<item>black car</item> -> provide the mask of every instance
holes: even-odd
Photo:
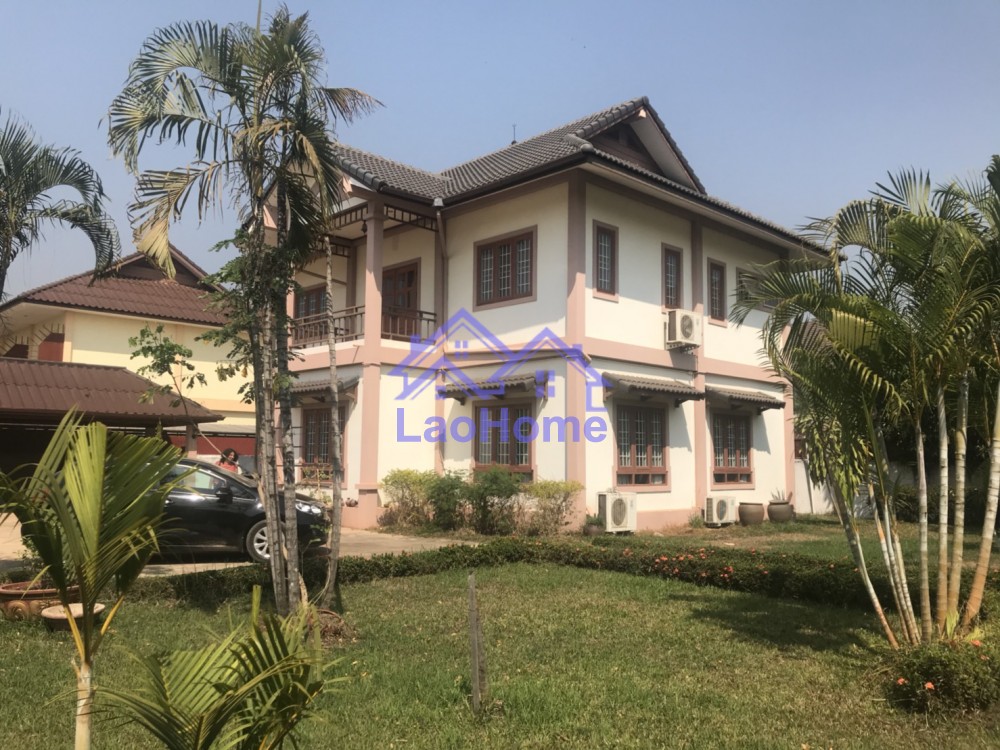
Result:
[[[163,547],[173,552],[179,549],[230,550],[244,552],[257,562],[265,562],[270,558],[266,522],[256,483],[242,476],[207,462],[182,458],[164,482],[177,481],[177,485],[167,495],[164,509],[165,521],[158,536]],[[305,495],[296,494],[297,521],[300,549],[325,542],[328,523],[325,506]]]

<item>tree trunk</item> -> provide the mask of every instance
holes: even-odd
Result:
[[[332,249],[328,247],[326,253],[326,274],[327,338],[328,351],[331,407],[330,424],[331,448],[331,523],[328,536],[328,545],[329,553],[326,579],[321,598],[321,606],[326,609],[331,609],[335,589],[340,550],[343,509],[342,504],[342,478],[343,470],[341,458],[342,439],[339,416],[339,388],[337,382],[336,332],[334,324],[334,303],[333,299],[334,285],[333,254]]]
[[[933,622],[929,584],[928,512],[928,498],[923,437],[919,417],[914,422],[918,502],[919,552],[919,574],[921,638],[922,642],[930,642],[933,636]]]
[[[86,662],[81,662],[77,667],[77,691],[75,717],[75,750],[89,750],[91,746],[93,701],[94,695],[92,680],[92,665]]]
[[[841,485],[830,477],[827,482],[833,491],[833,498],[851,551],[852,557],[861,577],[865,589],[868,594],[874,610],[890,645],[894,650],[899,647],[897,639],[887,618],[870,578],[853,515],[847,505]]]
[[[968,373],[962,376],[959,387],[958,410],[954,444],[956,474],[955,479],[955,509],[953,521],[954,530],[948,600],[948,617],[957,617],[958,612],[964,551],[964,533],[966,466],[969,386]]]
[[[942,384],[937,390],[937,413],[939,440],[939,497],[938,510],[939,514],[938,527],[939,536],[938,545],[938,570],[935,619],[938,633],[944,632],[948,609],[949,587],[948,514],[949,482],[949,441],[944,388]]]
[[[260,474],[259,485],[265,514],[270,552],[270,562],[276,607],[279,614],[286,615],[291,611],[288,595],[287,570],[284,557],[280,552],[284,547],[282,541],[283,531],[280,517],[276,478],[276,456],[274,416],[273,317],[271,313],[271,301],[269,297],[264,304],[261,343],[262,376],[261,383],[258,438],[260,462]]]
[[[287,235],[287,192],[285,182],[279,179],[276,184],[276,243],[274,268],[276,277],[271,280],[275,351],[275,368],[277,379],[277,399],[280,417],[284,522],[284,532],[281,546],[271,545],[271,556],[278,554],[284,558],[286,595],[288,603],[288,613],[296,611],[301,603],[303,585],[299,569],[299,551],[297,527],[295,460],[293,436],[291,385],[288,362],[289,324],[286,307],[286,296],[292,284]]]
[[[985,517],[982,531],[980,548],[976,568],[962,620],[962,629],[968,628],[980,612],[991,556],[1000,490],[1000,381],[998,381],[997,401],[995,406],[993,430],[990,446],[990,470]]]
[[[293,437],[291,386],[288,365],[288,318],[284,308],[285,299],[283,295],[274,299],[275,306],[282,304],[281,310],[276,310],[275,318],[277,351],[277,372],[279,380],[277,392],[280,417],[284,511],[284,529],[282,554],[285,558],[288,603],[290,612],[296,611],[301,604],[298,536],[297,529],[295,460]]]

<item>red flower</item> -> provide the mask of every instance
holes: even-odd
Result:
[[[933,683],[928,681],[924,684],[925,689],[930,690],[934,690],[935,688]]]
[[[897,679],[897,685],[903,685],[908,683],[908,681],[903,677],[901,677]]]
[[[982,642],[979,640],[971,640],[970,643],[972,646],[977,647],[977,648],[982,646]]]

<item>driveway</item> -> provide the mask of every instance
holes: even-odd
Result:
[[[367,557],[377,554],[412,552],[442,547],[456,542],[450,539],[407,536],[344,528],[342,532],[341,556],[360,556]],[[154,558],[144,571],[144,575],[161,576],[246,565],[249,561],[235,554],[203,553],[180,559],[174,557],[162,559]],[[0,572],[20,567],[25,549],[21,543],[19,526],[13,516],[0,520]]]

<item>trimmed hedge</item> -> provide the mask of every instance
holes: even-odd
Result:
[[[791,553],[710,547],[695,548],[662,538],[604,536],[585,541],[581,539],[531,539],[508,537],[495,539],[476,545],[456,545],[412,553],[374,555],[370,558],[345,557],[340,560],[338,576],[339,584],[358,583],[386,578],[434,574],[442,571],[495,566],[513,562],[550,563],[669,579],[779,598],[814,602],[832,606],[868,608],[871,603],[854,566],[848,561],[829,561]],[[139,578],[129,598],[180,599],[209,606],[246,593],[256,584],[270,590],[270,570],[264,564],[160,578]],[[320,587],[325,579],[326,560],[307,557],[302,568],[307,587]],[[1000,610],[997,574],[990,576],[984,607],[984,616]],[[892,599],[885,573],[872,572],[873,584],[884,606],[891,607]]]

